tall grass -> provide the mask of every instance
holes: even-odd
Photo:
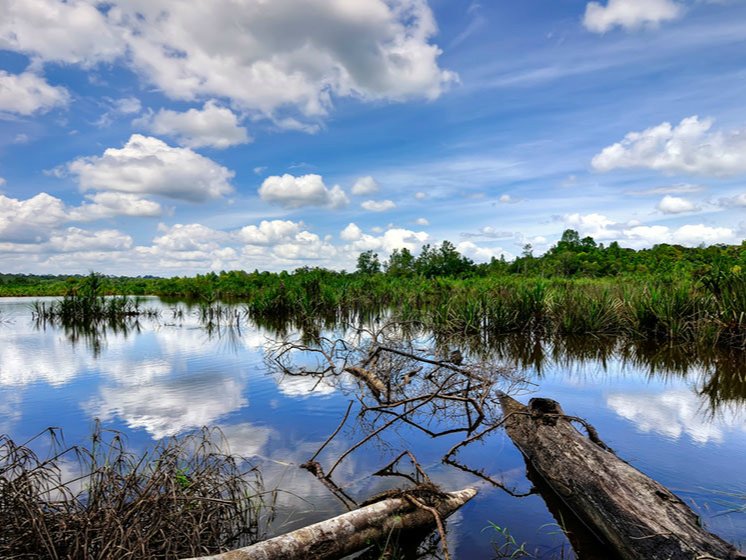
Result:
[[[127,451],[123,435],[95,426],[88,445],[63,448],[56,429],[47,430],[54,451],[44,460],[31,451],[33,441],[18,445],[6,435],[0,437],[0,557],[34,559],[105,559],[112,558],[153,559],[174,559],[224,551],[260,540],[265,513],[260,472],[244,459],[228,454],[218,431],[205,429],[162,441],[140,454]]]
[[[183,296],[197,296],[206,314],[219,312],[220,300],[241,301],[246,315],[256,322],[269,323],[284,320],[304,321],[310,326],[347,322],[394,313],[398,318],[425,322],[451,333],[501,333],[622,335],[633,339],[652,339],[669,345],[686,344],[739,347],[746,347],[746,276],[737,271],[713,270],[701,279],[645,276],[616,278],[585,279],[497,276],[458,278],[391,277],[383,274],[367,276],[338,274],[322,270],[310,270],[294,274],[257,274],[238,276],[231,275],[162,281],[163,291]],[[133,316],[148,313],[135,298],[104,297],[101,278],[92,275],[75,285],[61,301],[53,304],[38,304],[34,311],[38,317],[73,319]]]

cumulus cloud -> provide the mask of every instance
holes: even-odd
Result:
[[[420,191],[415,193],[415,198],[418,200],[424,200],[426,197],[427,199],[427,194],[423,192]]]
[[[67,169],[77,176],[81,190],[115,191],[143,195],[158,195],[190,202],[200,202],[210,198],[216,198],[234,191],[230,181],[235,173],[188,148],[172,147],[156,138],[133,134],[122,149],[109,148],[100,156],[81,157],[68,164]]]
[[[369,211],[376,212],[381,212],[391,210],[397,207],[393,201],[389,200],[376,201],[372,200],[367,200],[369,201],[362,202],[360,206],[364,209]]]
[[[688,224],[675,229],[659,225],[648,226],[636,221],[629,221],[625,223],[616,223],[604,216],[597,213],[583,215],[577,214],[566,214],[562,219],[566,225],[575,229],[583,236],[589,235],[598,241],[607,241],[616,240],[626,246],[637,248],[649,247],[659,243],[679,244],[687,246],[698,246],[703,243],[707,245],[723,243],[729,244],[737,242],[737,233],[734,229],[725,227],[714,227],[703,224]]]
[[[341,239],[350,242],[358,241],[362,236],[362,232],[360,228],[354,223],[350,223],[340,234]]]
[[[132,237],[115,230],[88,231],[75,227],[71,227],[61,233],[52,235],[49,241],[49,248],[56,252],[101,251],[111,251],[127,249],[131,247],[133,242]]]
[[[11,74],[0,69],[0,113],[12,113],[27,116],[37,113],[44,113],[56,107],[68,105],[69,95],[66,89],[62,87],[54,87],[47,83],[45,79],[31,72],[26,72],[19,74]]]
[[[583,21],[584,26],[589,30],[596,33],[604,33],[618,26],[627,30],[634,30],[646,26],[657,26],[659,23],[677,18],[683,13],[683,7],[673,0],[608,0],[606,5],[596,2],[589,2],[586,7],[585,15]]]
[[[371,176],[364,176],[366,177],[361,177],[356,180],[351,190],[351,194],[357,196],[369,195],[378,192],[379,188],[379,185],[375,179]]]
[[[492,248],[482,247],[470,241],[464,241],[459,243],[456,247],[459,253],[478,262],[489,262],[493,257],[498,259],[503,257],[507,260],[511,260],[515,258],[513,254],[500,248]]]
[[[268,115],[283,107],[292,107],[305,116],[323,115],[332,104],[332,96],[377,99],[437,98],[458,76],[438,66],[439,48],[431,41],[437,30],[432,12],[425,0],[358,0],[349,3],[336,0],[311,0],[299,3],[293,0],[212,1],[160,0],[145,3],[139,0],[117,0],[107,3],[107,10],[98,10],[95,4],[80,0],[65,2],[54,0],[4,0],[4,16],[0,22],[0,48],[23,53],[41,61],[77,64],[87,67],[120,59],[133,68],[138,74],[172,98],[190,100],[206,96],[229,98],[233,104]]]
[[[415,220],[415,224],[422,226],[429,226],[431,225],[429,221],[425,218],[419,218]]]
[[[235,237],[240,241],[247,244],[256,245],[273,245],[291,239],[299,233],[303,224],[290,221],[275,220],[269,221],[261,221],[259,226],[252,225],[247,226],[236,232]]]
[[[278,204],[286,208],[294,209],[306,206],[314,206],[333,209],[338,209],[347,205],[349,200],[343,190],[337,185],[328,190],[321,176],[316,174],[310,174],[297,177],[289,174],[285,174],[281,176],[271,176],[264,180],[258,192],[261,198],[268,202]]]
[[[631,132],[620,142],[606,148],[592,159],[592,165],[597,171],[604,172],[619,168],[646,168],[669,174],[687,174],[720,177],[746,173],[746,130],[724,132],[720,131],[710,131],[713,123],[712,119],[699,120],[698,115],[683,119],[675,128],[668,121],[641,132]]]
[[[341,235],[342,239],[352,242],[347,248],[353,252],[357,252],[371,250],[382,251],[389,254],[395,249],[401,249],[405,248],[412,252],[418,251],[423,244],[431,241],[430,237],[425,231],[417,232],[402,228],[391,227],[380,235],[375,236],[363,233],[358,226],[351,222],[343,231]],[[379,228],[372,228],[375,230]]]
[[[301,231],[295,235],[293,239],[277,245],[273,248],[273,253],[276,257],[290,261],[327,259],[333,257],[336,253],[336,248],[329,243],[330,239],[327,238],[323,240],[316,234],[306,231]]]
[[[162,109],[155,113],[150,113],[134,121],[133,125],[145,128],[155,134],[175,137],[180,145],[192,148],[210,147],[222,149],[241,144],[247,143],[251,141],[246,128],[239,126],[237,116],[229,109],[218,105],[213,99],[204,104],[202,110],[192,108],[184,112]]]
[[[200,224],[176,224],[172,226],[168,226],[164,224],[160,224],[158,229],[161,235],[153,239],[154,246],[167,251],[210,251],[218,248],[220,243],[228,240],[229,236],[226,232],[221,232]]]
[[[102,192],[86,195],[91,202],[70,210],[69,218],[74,221],[86,221],[109,218],[120,216],[159,217],[163,214],[163,208],[159,203],[141,198],[133,194],[110,192]]]
[[[62,201],[45,193],[41,193],[25,201],[0,195],[0,241],[20,243],[38,243],[44,241],[48,238],[50,231],[68,221],[67,210]]]
[[[676,214],[696,211],[698,208],[695,204],[688,200],[683,198],[666,195],[658,204],[656,207],[659,211],[665,214]]]

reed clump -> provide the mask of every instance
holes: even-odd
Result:
[[[31,559],[128,559],[174,559],[224,551],[261,540],[265,509],[260,472],[245,459],[228,453],[226,444],[218,430],[207,428],[161,441],[142,453],[130,452],[122,435],[96,425],[87,446],[64,447],[58,429],[51,428],[44,432],[50,441],[40,442],[41,435],[24,444],[16,444],[5,434],[0,439],[0,557]],[[53,451],[43,460],[31,449],[47,442]]]

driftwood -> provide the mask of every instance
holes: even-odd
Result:
[[[586,423],[590,437],[584,436],[570,423],[581,419],[566,416],[557,402],[547,399],[534,398],[525,406],[504,394],[501,399],[507,433],[529,462],[556,493],[595,533],[624,559],[635,560],[681,559],[702,560],[746,559],[735,547],[704,529],[700,518],[680,499],[664,487],[616,456],[598,437],[594,430]]]
[[[417,506],[405,497],[386,499],[313,525],[243,548],[224,553],[190,560],[329,560],[338,559],[368,547],[375,541],[383,541],[394,530],[417,530],[435,524],[435,518],[429,510]],[[477,491],[471,487],[460,491],[448,493],[434,507],[440,517],[446,517],[475,496]]]

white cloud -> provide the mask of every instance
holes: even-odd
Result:
[[[362,236],[362,232],[360,228],[354,223],[350,223],[340,234],[340,238],[345,241],[352,242],[360,240]]]
[[[3,17],[0,21],[0,48],[24,53],[47,61],[89,65],[102,61],[111,61],[123,54],[126,44],[120,30],[110,25],[108,17],[91,2],[76,0],[62,3],[55,0],[3,0]]]
[[[641,196],[663,194],[692,194],[699,193],[706,190],[706,185],[681,183],[679,184],[656,187],[645,189],[632,189],[624,191],[627,195]]]
[[[131,237],[116,230],[87,231],[75,227],[71,227],[60,234],[55,234],[50,237],[49,244],[50,249],[57,252],[102,251],[111,251],[127,249],[131,247],[133,242]]]
[[[418,200],[424,200],[426,197],[427,199],[427,194],[423,192],[420,191],[415,193],[415,198]]]
[[[330,189],[326,187],[321,176],[316,174],[310,174],[296,177],[288,173],[281,176],[271,176],[264,180],[258,192],[261,198],[267,202],[279,204],[283,207],[293,209],[308,206],[315,206],[333,209],[338,209],[347,205],[349,200],[343,190],[337,185]]]
[[[130,96],[130,97],[121,98],[117,99],[105,98],[110,108],[100,117],[96,123],[99,126],[107,126],[111,125],[114,117],[125,115],[125,116],[139,113],[142,109],[142,104],[138,98]]]
[[[636,221],[629,221],[625,223],[616,223],[605,216],[595,213],[585,215],[577,214],[566,214],[562,219],[566,225],[575,229],[583,236],[589,235],[598,241],[606,241],[617,240],[625,246],[636,248],[649,247],[659,243],[679,244],[687,246],[698,246],[703,243],[707,245],[722,243],[733,243],[737,241],[736,233],[734,229],[723,227],[713,227],[702,224],[688,224],[673,230],[666,226],[656,225],[648,226]]]
[[[122,149],[108,148],[102,156],[81,157],[68,164],[69,171],[77,175],[81,190],[92,190],[115,191],[142,195],[147,194],[158,195],[191,202],[199,202],[233,192],[230,182],[235,173],[213,161],[186,148],[175,148],[156,138],[134,134]]]
[[[709,245],[721,243],[734,243],[736,239],[736,233],[732,228],[712,227],[701,224],[685,225],[673,231],[664,226],[637,226],[623,231],[624,236],[631,241],[640,241],[644,247],[660,243],[670,243],[688,246],[698,246],[702,244]]]
[[[252,225],[244,227],[235,234],[235,237],[242,242],[251,245],[274,245],[282,241],[286,241],[294,238],[300,231],[303,224],[290,221],[275,220],[271,221],[262,221],[259,226]]]
[[[689,246],[697,246],[701,244],[709,245],[723,243],[729,244],[737,242],[736,232],[732,228],[718,227],[711,227],[700,224],[694,225],[684,225],[673,232],[672,236],[675,243]]]
[[[130,97],[121,98],[113,101],[113,105],[115,110],[119,113],[124,114],[135,114],[140,112],[142,108],[141,102],[138,98],[130,96]]]
[[[92,202],[70,210],[69,216],[72,221],[87,221],[122,216],[159,217],[163,214],[163,209],[159,203],[143,199],[133,194],[110,192],[99,192],[85,196]]]
[[[655,26],[662,22],[678,18],[683,12],[683,7],[679,4],[672,0],[609,0],[605,6],[596,1],[587,3],[583,24],[589,30],[596,33],[604,33],[618,26],[628,30],[634,30],[644,26]]]
[[[172,226],[168,226],[161,224],[159,230],[162,234],[153,240],[154,246],[162,250],[171,251],[203,251],[208,252],[217,249],[220,243],[227,241],[229,237],[227,233],[215,230],[200,224],[176,224]]]
[[[415,220],[415,222],[416,224],[422,226],[429,226],[431,225],[429,221],[425,218],[419,218]]]
[[[305,231],[301,231],[290,241],[276,245],[273,249],[273,254],[279,258],[291,261],[328,259],[333,257],[336,253],[336,248],[330,244],[328,239],[321,240],[318,235]]]
[[[239,126],[237,117],[230,109],[218,106],[214,99],[206,102],[201,110],[192,108],[185,112],[178,112],[170,110],[162,109],[155,113],[150,113],[134,121],[133,124],[144,128],[155,134],[174,136],[180,145],[192,148],[211,147],[222,149],[241,144],[247,143],[251,141],[246,128]]]
[[[730,176],[746,172],[746,130],[725,132],[720,131],[710,132],[713,120],[707,119],[700,121],[697,115],[683,119],[675,128],[667,122],[640,132],[631,132],[620,142],[606,148],[592,159],[592,165],[597,171],[604,172],[619,168],[646,168],[669,174],[687,174],[711,176]]]
[[[67,211],[62,201],[45,193],[41,193],[27,200],[19,200],[0,195],[0,241],[7,241],[21,243],[37,243],[45,241],[48,237],[51,230],[68,221]]]
[[[384,200],[380,201],[368,200],[369,201],[362,202],[360,206],[364,209],[369,211],[376,212],[381,212],[391,210],[396,208],[396,204],[390,200]]]
[[[191,100],[206,96],[229,98],[233,104],[268,115],[283,107],[292,107],[307,116],[324,114],[332,102],[332,96],[359,98],[365,100],[386,99],[437,98],[458,76],[438,66],[439,48],[430,42],[437,30],[433,14],[425,0],[357,0],[353,3],[336,0],[275,0],[269,3],[262,0],[217,0],[207,3],[194,0],[161,0],[157,2],[118,0],[108,3],[106,11],[85,0],[3,0],[4,17],[0,21],[0,48],[20,52],[42,61],[78,64],[89,67],[104,61],[124,60],[142,77],[173,99]]]
[[[69,102],[69,95],[66,89],[62,87],[54,87],[47,83],[45,79],[31,72],[25,72],[21,74],[11,74],[0,69],[0,112],[13,113],[26,116],[39,112],[44,113],[58,106],[66,106]]]
[[[695,211],[699,208],[689,200],[679,197],[674,197],[667,194],[658,204],[656,207],[659,211],[665,214],[677,214]]]
[[[481,247],[470,241],[465,241],[459,243],[456,247],[459,253],[478,262],[489,262],[493,257],[498,259],[503,255],[507,261],[516,258],[513,254],[500,248],[491,248]]]
[[[163,210],[159,204],[132,195],[107,192],[87,196],[92,202],[76,207],[67,207],[62,200],[45,193],[41,193],[29,199],[21,200],[0,195],[0,241],[15,243],[25,243],[42,244],[51,240],[49,244],[36,246],[33,250],[64,250],[68,250],[73,238],[80,240],[82,236],[91,237],[93,246],[106,246],[107,250],[128,247],[131,242],[130,236],[113,235],[111,229],[104,232],[85,232],[77,228],[59,229],[63,224],[73,221],[88,221],[125,215],[130,216],[159,216]]]
[[[395,249],[401,249],[405,248],[412,252],[418,251],[422,245],[430,241],[430,236],[425,232],[416,232],[402,228],[391,228],[381,235],[377,237],[367,234],[362,234],[350,247],[353,251],[378,250],[382,250],[387,253],[391,253]]]
[[[562,218],[566,225],[579,231],[584,236],[590,236],[597,240],[603,240],[613,238],[618,234],[618,230],[610,228],[615,223],[606,217],[597,213],[593,213],[582,215],[578,213],[566,214]]]
[[[498,200],[500,204],[513,204],[517,203],[521,201],[521,199],[517,199],[510,197],[512,196],[508,194],[504,194],[499,197],[499,200]]]
[[[379,185],[375,179],[371,176],[365,176],[357,179],[351,189],[351,194],[358,196],[368,195],[376,193],[379,189]]]

